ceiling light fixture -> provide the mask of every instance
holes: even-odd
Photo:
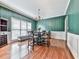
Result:
[[[38,19],[39,21],[41,17],[40,16],[40,9],[38,9]]]
[[[43,19],[40,14],[40,9],[37,10],[37,16],[33,18],[37,20],[42,20]]]

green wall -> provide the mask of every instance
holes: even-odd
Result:
[[[1,16],[1,5],[0,7],[0,18]]]
[[[56,17],[52,18],[44,19],[37,22],[37,28],[41,28],[42,30],[53,31],[64,31],[64,26],[65,20],[65,16],[59,16],[61,17]]]
[[[72,33],[79,34],[79,0],[70,0],[70,4],[67,11],[68,19],[68,24],[69,30],[68,31]]]
[[[35,30],[36,28],[36,21],[30,18],[17,13],[4,7],[0,6],[0,17],[2,17],[8,19],[10,22],[12,16],[13,17],[19,19],[28,21],[32,23],[32,29]],[[10,24],[8,29],[9,31],[10,29]]]

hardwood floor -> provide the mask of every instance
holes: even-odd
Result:
[[[31,50],[31,46],[29,51],[28,49],[27,44],[27,41],[23,42],[19,42],[10,44],[4,47],[0,48],[0,59],[73,59],[67,47],[66,46],[65,41],[61,40],[51,39],[50,41],[51,43],[50,47],[42,46],[36,46],[35,45],[34,50],[35,51]]]

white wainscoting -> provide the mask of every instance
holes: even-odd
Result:
[[[51,31],[51,38],[60,39],[61,40],[65,40],[65,32],[63,31]]]
[[[75,59],[79,59],[79,35],[78,35],[71,33],[68,32],[67,44],[69,48]]]
[[[79,38],[78,40],[78,59],[79,59]]]

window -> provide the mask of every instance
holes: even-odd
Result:
[[[21,36],[23,36],[27,35],[27,21],[25,21],[21,20]]]
[[[31,30],[31,22],[27,22],[26,20],[22,20],[14,18],[12,18],[11,21],[11,28],[12,36],[12,40],[15,40],[19,38],[17,37],[28,35],[27,32],[27,31]]]
[[[16,40],[20,35],[20,20],[15,18],[12,18],[11,21],[11,30],[12,36],[12,40]]]
[[[27,31],[32,30],[31,27],[31,22],[29,22],[27,23],[28,27],[27,25],[28,29],[29,30]]]
[[[27,29],[27,26],[26,21],[21,20],[21,29]]]
[[[12,31],[14,29],[20,29],[20,20],[18,19],[12,18],[11,22],[12,28],[11,26]]]
[[[16,40],[20,35],[20,30],[12,30],[12,40]]]

